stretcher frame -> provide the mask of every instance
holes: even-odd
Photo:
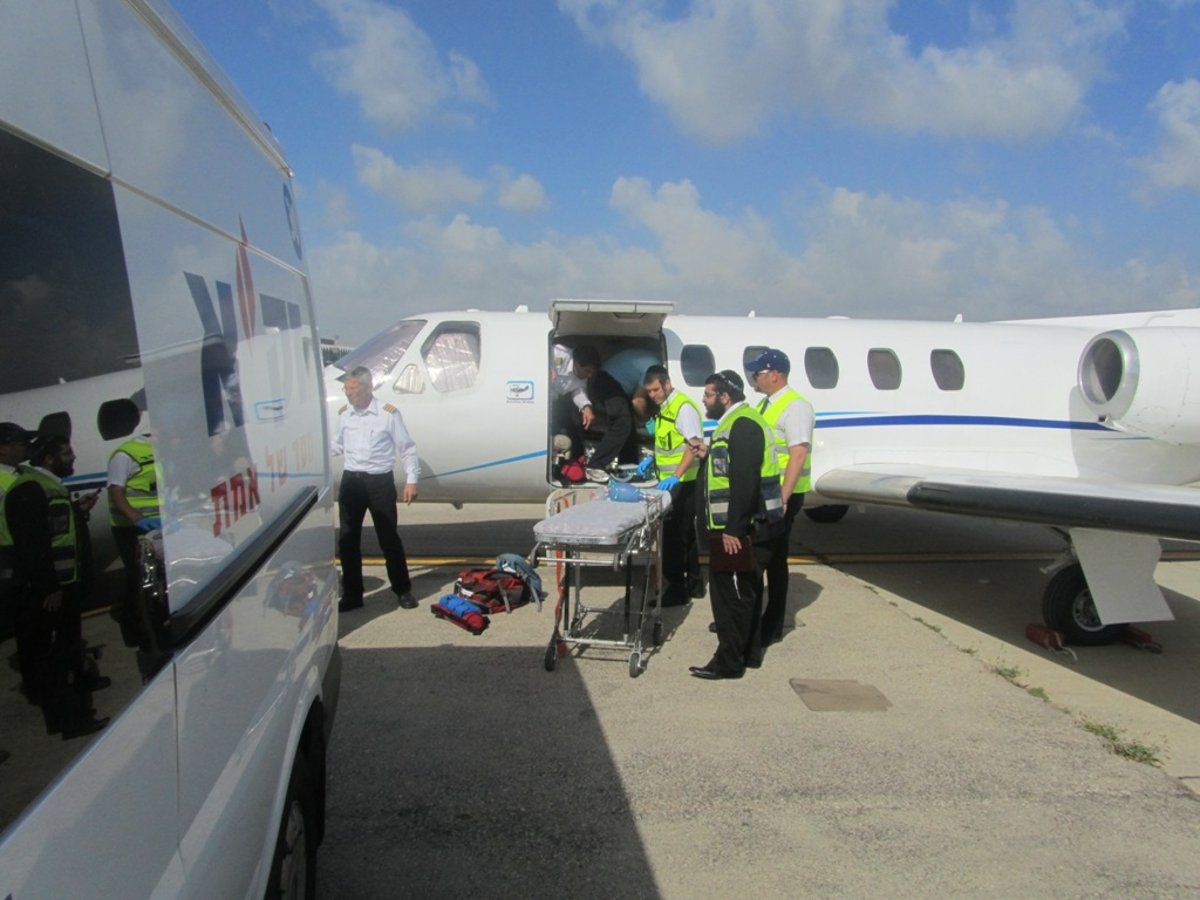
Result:
[[[652,622],[652,646],[657,648],[663,643],[663,623],[661,617],[661,552],[663,515],[669,506],[669,495],[655,490],[643,491],[641,503],[609,501],[605,487],[582,486],[555,489],[546,502],[547,518],[535,527],[534,563],[553,563],[556,567],[555,626],[544,655],[545,670],[554,671],[558,658],[566,655],[570,647],[629,651],[629,675],[635,678],[644,670],[646,655],[642,637],[647,618]],[[626,514],[639,505],[643,513],[640,521],[612,533],[556,535],[548,526],[553,518],[572,508],[595,502],[610,504]],[[582,601],[583,569],[591,567],[610,568],[624,573],[624,596],[621,610],[586,606]],[[596,624],[596,617],[622,615],[623,631],[621,639],[598,638],[585,632],[585,623]],[[640,603],[634,609],[634,568],[642,569]]]

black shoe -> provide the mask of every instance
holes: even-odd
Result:
[[[759,653],[749,655],[746,659],[745,664],[747,668],[758,669],[762,666],[765,655],[765,653],[760,651]]]
[[[681,591],[675,591],[671,590],[663,594],[660,601],[661,607],[676,607],[688,605],[692,601]]]
[[[364,603],[362,596],[348,595],[344,595],[338,603],[338,608],[339,612],[346,612],[358,609],[363,607]]]
[[[693,599],[701,599],[706,596],[706,585],[701,581],[695,581],[690,584],[689,591],[690,597]]]
[[[101,690],[110,687],[112,683],[112,679],[106,676],[94,675],[81,677],[76,679],[73,686],[76,691],[82,693],[86,693]]]
[[[710,666],[693,666],[689,668],[689,672],[692,676],[706,680],[739,679],[744,674],[740,672],[735,674],[723,672]]]
[[[709,624],[708,629],[710,633],[716,634],[718,629],[716,624],[717,623],[713,622]]]
[[[401,609],[414,609],[418,607],[419,603],[415,597],[409,592],[404,592],[398,596],[398,604]]]
[[[62,740],[68,740],[92,734],[104,728],[109,723],[109,717],[101,719],[90,718],[78,720],[73,722],[62,729]]]

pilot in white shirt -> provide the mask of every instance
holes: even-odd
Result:
[[[397,495],[393,468],[398,455],[405,473],[404,502],[409,505],[418,495],[419,461],[416,445],[404,424],[400,411],[389,403],[382,403],[373,397],[371,372],[366,367],[357,367],[344,378],[344,389],[349,403],[339,411],[332,447],[333,456],[344,456],[344,469],[339,491],[339,554],[343,570],[341,612],[356,609],[363,605],[361,534],[365,513],[369,510],[385,559],[390,584],[401,608],[414,609],[418,604],[411,592],[412,586],[403,545],[397,530]]]

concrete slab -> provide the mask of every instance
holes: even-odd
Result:
[[[330,762],[329,823],[318,866],[322,897],[575,896],[579,897],[838,896],[1195,896],[1200,890],[1200,800],[1165,770],[1128,761],[1078,724],[1082,716],[1162,738],[1169,765],[1187,767],[1196,720],[1121,688],[1121,679],[1063,665],[995,623],[979,629],[916,601],[945,598],[982,576],[1006,587],[1037,581],[1019,562],[996,561],[955,575],[948,586],[911,585],[940,571],[879,563],[873,577],[820,565],[794,567],[790,608],[794,624],[760,669],[730,683],[690,678],[686,667],[707,661],[713,647],[707,601],[664,612],[667,639],[634,680],[624,654],[591,650],[561,659],[553,673],[542,666],[553,610],[519,609],[476,638],[435,618],[427,608],[453,581],[455,566],[414,568],[421,609],[402,612],[384,589],[368,597],[365,609],[341,617],[345,680]],[[877,687],[892,705],[883,712],[815,712],[797,699],[792,681],[851,681]],[[1168,571],[1186,605],[1200,571],[1178,572]],[[621,591],[612,585],[587,588],[592,606],[614,602]],[[519,548],[519,532],[501,532],[492,553]],[[1124,667],[1159,660],[1122,647]],[[1170,657],[1184,653],[1182,632],[1169,640]],[[1050,702],[1018,685],[1042,686]]]

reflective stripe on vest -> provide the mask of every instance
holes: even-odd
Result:
[[[656,418],[654,437],[654,448],[655,462],[660,481],[673,474],[681,461],[688,446],[684,437],[677,427],[676,422],[679,411],[685,406],[690,406],[695,409],[699,418],[699,406],[680,391],[675,390]],[[694,457],[691,463],[679,480],[683,482],[696,480],[699,470],[699,460]]]
[[[763,460],[760,469],[760,500],[757,518],[770,522],[782,521],[784,513],[778,466],[770,430],[762,416],[750,406],[742,405],[733,411],[714,431],[706,463],[706,501],[709,527],[713,530],[723,530],[727,522],[730,491],[728,473],[728,441],[734,423],[740,418],[751,418],[763,430],[764,438]]]
[[[152,443],[141,438],[134,438],[122,443],[110,456],[110,461],[118,453],[125,453],[139,466],[138,470],[124,484],[126,499],[129,505],[147,517],[160,516],[157,488],[157,471]],[[134,524],[116,509],[116,505],[109,503],[109,520],[111,525],[129,527]]]
[[[763,399],[760,411],[771,432],[776,449],[781,483],[785,476],[789,457],[789,450],[786,440],[786,435],[778,433],[777,424],[783,413],[791,403],[798,401],[807,403],[807,399],[789,386],[784,388],[778,397]],[[793,490],[793,494],[805,493],[811,490],[811,477],[812,445],[810,440],[809,448],[804,461],[800,475]]]
[[[75,517],[68,489],[53,478],[35,469],[23,469],[4,495],[4,501],[0,505],[0,544],[13,548],[13,541],[7,518],[7,499],[15,488],[26,483],[35,483],[44,491],[48,502],[48,519],[54,568],[60,585],[69,585],[78,580],[78,553]]]

